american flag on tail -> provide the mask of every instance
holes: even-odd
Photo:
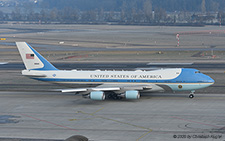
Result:
[[[34,59],[34,54],[26,54],[26,59]]]

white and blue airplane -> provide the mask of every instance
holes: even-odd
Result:
[[[81,94],[85,97],[87,97],[93,100],[105,100],[106,97],[110,97],[115,99],[119,99],[123,98],[128,99],[140,99],[140,93],[174,91],[191,91],[189,97],[193,99],[195,90],[198,89],[205,88],[213,84],[214,84],[214,80],[208,76],[195,69],[185,68],[173,68],[153,70],[145,71],[146,70],[124,71],[106,71],[97,70],[93,71],[73,70],[59,70],[55,67],[42,56],[34,49],[30,45],[25,42],[16,42],[17,47],[19,51],[26,68],[27,69],[22,71],[22,74],[31,78],[37,80],[53,83],[65,84],[70,84],[74,85],[74,88],[68,89],[63,89],[59,91],[64,92],[69,92],[77,94]],[[87,87],[77,88],[78,84],[83,84]]]

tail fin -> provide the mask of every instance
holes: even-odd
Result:
[[[22,59],[24,63],[27,70],[59,70],[56,68],[42,56],[34,49],[28,44],[25,42],[16,42],[16,44]]]

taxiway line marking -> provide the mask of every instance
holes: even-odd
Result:
[[[151,129],[150,131],[146,133],[139,137],[136,141],[138,141],[147,135],[154,130]]]
[[[25,116],[39,121],[47,123],[60,127],[71,130],[76,131],[78,130],[72,128],[61,125],[55,123],[45,120],[44,120],[30,116],[25,114],[20,114],[23,116]]]
[[[88,115],[93,115],[98,112],[104,109],[104,107],[102,107],[102,108]]]
[[[214,125],[209,124],[196,121],[190,120],[185,119],[177,117],[171,117],[173,118],[181,120],[190,122],[199,124],[209,126],[216,128],[222,128],[222,127]]]

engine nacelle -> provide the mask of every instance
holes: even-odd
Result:
[[[125,98],[128,99],[139,99],[140,98],[140,94],[139,91],[133,90],[129,90],[131,91],[126,91],[125,94]]]
[[[94,91],[90,93],[90,99],[95,100],[105,100],[105,96],[104,92],[100,91]]]

